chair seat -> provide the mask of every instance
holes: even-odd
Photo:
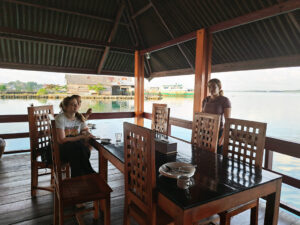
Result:
[[[139,208],[133,203],[132,202],[129,206],[129,214],[133,216],[137,221],[140,224],[149,224],[145,220],[147,217],[147,215]],[[158,211],[156,211],[157,225],[173,225],[174,223],[173,218],[171,217],[164,211],[159,207],[157,205],[156,210]]]
[[[96,174],[91,174],[77,177],[69,179],[66,179],[62,180],[62,200],[63,200],[65,204],[70,205],[91,201],[98,199],[109,197],[112,190],[99,174],[95,173]]]

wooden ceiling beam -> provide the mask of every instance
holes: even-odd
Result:
[[[136,33],[137,35],[142,48],[145,48],[145,45],[144,40],[142,36],[138,25],[135,19],[133,19],[134,29],[135,27]],[[146,75],[149,76],[152,72],[151,66],[148,60],[146,58],[145,62],[146,61],[145,67]],[[127,1],[129,8],[131,16],[133,15],[133,8],[130,0],[127,0]],[[130,18],[131,20],[131,17]]]
[[[93,69],[79,68],[66,67],[50,66],[49,66],[33,64],[18,63],[6,62],[0,62],[0,68],[14,69],[27,70],[39,71],[52,72],[70,73],[89,74],[94,74],[97,72]]]
[[[211,33],[215,33],[230,29],[236,27],[254,22],[268,18],[276,16],[290,12],[300,9],[300,0],[289,0],[287,1],[273,5],[273,6],[266,8],[247,14],[234,18],[230,20],[219,23],[211,26],[209,29]],[[182,43],[196,38],[196,31],[189,33],[179,37],[143,50],[141,50],[141,54],[144,54],[148,52],[152,52],[156,51]]]
[[[290,12],[286,15],[288,16],[290,20],[296,28],[299,33],[300,31],[300,24],[299,23],[292,12]],[[278,0],[279,3],[285,2],[282,0]]]
[[[239,71],[248,70],[269,69],[273,68],[288,67],[296,67],[300,66],[300,54],[296,54],[296,55],[268,58],[264,59],[252,60],[241,62],[229,63],[212,65],[212,73],[223,72]],[[158,77],[172,76],[185,75],[191,75],[195,73],[195,70],[194,70],[190,68],[185,68],[187,69],[181,69],[155,72],[150,75],[150,79]]]
[[[96,70],[94,69],[80,68],[64,67],[54,66],[49,66],[33,64],[16,63],[6,62],[0,62],[0,68],[14,69],[27,70],[39,71],[52,72],[70,73],[87,74],[96,74]],[[115,71],[103,70],[101,74],[102,75],[126,76],[134,77],[134,73],[133,72]]]
[[[186,75],[190,75],[195,73],[195,70],[190,68],[185,68],[187,69],[180,69],[164,71],[157,72],[153,72],[150,76],[150,78],[160,77],[171,76]]]
[[[97,20],[105,22],[114,23],[114,20],[112,19],[102,17],[88,14],[78,12],[62,9],[46,6],[30,3],[17,0],[3,0],[3,1],[20,5],[23,5],[37,8],[42,9],[50,10],[52,11],[69,14],[79,16]],[[128,24],[126,23],[120,22],[120,25],[128,26]]]
[[[233,63],[217,64],[212,66],[212,72],[216,73],[217,72],[225,72],[238,71],[247,70],[268,69],[272,68],[289,67],[293,67],[300,66],[300,54],[296,54],[296,55],[285,56],[279,57],[268,58],[238,62]]]
[[[117,32],[118,26],[125,7],[125,4],[122,2],[118,10],[115,20],[115,22],[109,37],[107,43],[111,44]],[[110,47],[108,46],[106,46],[104,52],[102,56],[98,67],[97,72],[99,74],[101,73],[107,59],[110,49]]]
[[[175,38],[173,34],[167,25],[165,21],[162,17],[161,15],[154,4],[151,0],[149,0],[155,12],[159,18],[161,22],[173,40]],[[182,47],[178,44],[177,45],[177,46],[179,50],[184,57],[187,62],[192,69],[194,69],[194,62],[193,64],[187,56],[185,52]]]
[[[210,27],[210,32],[214,33],[222,31],[250,23],[265,19],[283,14],[296,10],[300,8],[300,1],[298,0],[290,0],[283,2],[251,13],[239,17],[233,18],[233,19],[216,24]]]
[[[138,16],[142,14],[152,7],[152,3],[151,2],[144,7],[139,10],[130,17],[133,19],[134,19]]]
[[[13,29],[5,27],[0,27],[0,34],[14,35],[16,38],[16,36],[21,37],[26,37],[29,41],[32,37],[33,40],[47,41],[51,41],[54,45],[57,41],[57,43],[69,45],[80,46],[85,45],[83,46],[98,47],[96,48],[103,47],[108,47],[121,51],[121,50],[127,52],[134,53],[132,52],[136,49],[133,47],[122,46],[111,44],[111,43],[95,41],[93,40],[89,40],[77,38],[72,38],[55,35],[42,33],[28,31],[22,30]]]
[[[97,51],[104,51],[105,48],[104,47],[92,46],[87,46],[80,44],[81,45],[77,44],[70,43],[72,44],[66,44],[65,42],[61,43],[60,43],[56,41],[54,42],[50,40],[36,39],[34,39],[22,36],[17,36],[5,34],[0,34],[0,39],[13,40],[30,42],[35,43],[47,44],[65,47],[70,47],[82,49]],[[111,52],[121,54],[132,55],[132,56],[134,55],[133,51],[131,52],[127,51],[111,50],[109,51]]]

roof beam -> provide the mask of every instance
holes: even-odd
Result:
[[[142,49],[143,48],[145,48],[145,44],[142,36],[138,25],[135,19],[133,19],[134,29],[135,27],[136,33],[138,36],[139,41],[140,41]],[[152,73],[151,65],[150,64],[148,60],[146,58],[145,62],[146,60],[145,68],[146,74],[147,76]],[[127,0],[128,5],[129,7],[130,13],[132,16],[133,12],[133,8],[130,0]],[[131,20],[131,17],[130,18]]]
[[[142,14],[152,7],[152,2],[150,2],[150,3],[146,5],[146,6],[142,8],[133,15],[132,14],[131,18],[134,19],[138,16]]]
[[[78,12],[67,10],[57,8],[41,5],[25,2],[17,0],[3,0],[3,1],[11,3],[33,7],[43,9],[49,10],[57,12],[64,13],[68,14],[75,15],[92,19],[94,19],[105,22],[114,23],[114,20],[112,19],[102,17],[88,14]],[[120,25],[128,26],[128,24],[126,23],[120,22]]]
[[[296,28],[299,33],[300,31],[300,24],[299,23],[292,12],[290,12],[286,15],[288,16],[290,20]],[[278,0],[279,3],[281,3],[284,1],[282,0]]]
[[[149,0],[152,5],[153,8],[155,12],[159,18],[161,22],[171,37],[173,39],[174,39],[174,35],[173,34],[167,25],[165,21],[162,17],[158,11],[156,7],[152,2],[153,1]],[[187,56],[182,47],[178,44],[177,45],[177,46],[179,50],[184,57],[191,68],[194,69],[194,65]]]
[[[186,75],[194,74],[195,72],[195,70],[190,68],[185,68],[187,69],[181,69],[171,70],[165,71],[155,72],[150,75],[150,78],[160,77],[169,76]]]
[[[94,69],[80,68],[64,67],[54,66],[49,66],[33,64],[16,63],[6,62],[0,62],[0,68],[16,69],[25,70],[41,71],[52,72],[72,73],[87,74],[96,74],[96,70]],[[125,76],[130,76],[132,77],[134,75],[133,72],[115,71],[113,71],[103,70],[101,74],[102,75],[106,75]]]
[[[107,42],[110,44],[113,40],[117,32],[117,30],[119,23],[121,17],[125,7],[125,5],[122,1],[121,6],[120,6],[116,16],[114,25],[111,32]],[[103,68],[109,53],[110,49],[110,47],[108,46],[106,46],[103,54],[98,67],[97,72],[99,74],[100,74]]]
[[[212,66],[212,72],[228,72],[233,71],[250,70],[265,69],[274,68],[287,67],[291,67],[300,66],[300,54],[295,54],[297,55],[294,55],[278,57],[269,58],[254,60],[245,61],[232,63],[218,64]]]
[[[239,26],[254,22],[272,17],[287,13],[296,10],[300,8],[300,1],[298,0],[290,0],[274,5],[273,6],[256,11],[230,20],[219,23],[210,27],[210,31],[213,33],[219,32]]]
[[[55,35],[42,33],[28,31],[22,30],[13,29],[5,27],[0,27],[0,33],[4,34],[13,35],[19,37],[24,37],[30,40],[30,39],[42,41],[50,41],[54,44],[57,43],[76,46],[83,46],[81,45],[99,48],[108,47],[121,51],[122,50],[123,51],[132,53],[135,49],[136,48],[132,47],[120,46],[105,42],[102,42],[77,38],[72,38]]]
[[[300,8],[300,0],[289,0],[287,1],[273,5],[273,6],[266,8],[241,16],[237,17],[233,19],[216,24],[209,27],[210,33],[215,33],[236,27],[254,22],[268,18],[276,16],[296,10]],[[144,54],[148,52],[152,52],[156,51],[182,43],[196,38],[196,31],[189,33],[179,37],[143,50],[142,49],[141,54]]]
[[[285,67],[293,67],[300,66],[300,54],[296,54],[296,55],[285,56],[254,60],[249,60],[249,61],[229,63],[212,65],[212,73],[223,72],[239,71],[246,70],[252,70],[265,69]],[[187,69],[181,69],[155,72],[150,75],[150,78],[163,77],[167,76],[188,75],[194,74],[195,72],[194,70],[190,68],[185,68]]]
[[[15,40],[20,41],[24,41],[36,43],[48,44],[53,45],[65,47],[71,47],[75,48],[91,50],[96,51],[104,51],[105,48],[104,47],[92,46],[88,46],[80,44],[81,45],[70,43],[72,44],[66,44],[65,42],[61,43],[60,43],[56,41],[54,42],[50,40],[36,39],[34,39],[22,36],[17,36],[4,34],[0,34],[0,39]],[[132,56],[134,55],[133,51],[131,52],[128,51],[110,50],[110,52],[121,54],[132,55]]]

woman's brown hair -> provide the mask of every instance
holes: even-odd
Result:
[[[76,100],[79,105],[77,98],[74,96],[67,96],[69,97],[65,97],[62,101],[59,106],[63,112],[66,112],[66,109],[67,107],[73,99],[77,99]],[[75,116],[76,118],[82,122],[86,121],[85,120],[85,118],[81,113],[77,112],[76,111]]]
[[[215,78],[214,79],[210,79],[208,82],[208,87],[209,85],[209,84],[213,83],[217,85],[219,89],[219,95],[222,96],[224,95],[224,91],[222,89],[222,84],[220,80]]]

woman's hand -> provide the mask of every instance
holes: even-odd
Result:
[[[89,108],[85,114],[85,118],[88,119],[92,113],[92,108]]]
[[[89,131],[85,130],[83,132],[82,130],[82,135],[81,135],[83,139],[87,140],[86,141],[90,139],[90,138],[94,138],[94,134],[93,136]]]

